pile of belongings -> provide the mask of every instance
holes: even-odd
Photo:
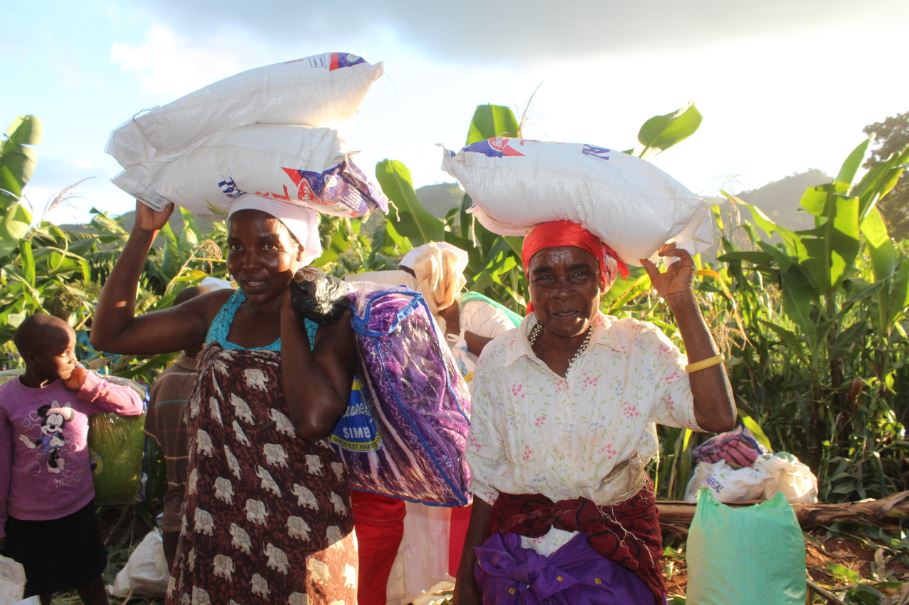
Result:
[[[695,502],[700,488],[707,488],[720,503],[745,502],[771,499],[778,493],[782,494],[789,503],[817,503],[818,486],[816,477],[807,466],[790,453],[784,452],[771,453],[740,423],[734,430],[717,435],[695,448],[692,455],[697,464],[686,488],[685,500]]]
[[[337,128],[352,119],[373,82],[383,74],[382,63],[371,64],[355,54],[325,53],[297,60],[256,68],[214,83],[163,106],[141,112],[117,128],[110,137],[106,150],[125,169],[112,180],[117,186],[159,211],[171,201],[199,215],[225,215],[234,199],[245,193],[296,203],[330,215],[358,217],[375,208],[387,211],[387,199],[352,161]]]

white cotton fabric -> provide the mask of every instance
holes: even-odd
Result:
[[[318,229],[319,221],[319,213],[299,205],[251,194],[244,194],[237,198],[231,206],[228,214],[228,218],[238,211],[249,209],[262,211],[278,219],[293,235],[304,250],[303,264],[308,265],[322,254],[322,248]]]

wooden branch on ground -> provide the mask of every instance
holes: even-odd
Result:
[[[793,508],[803,529],[809,529],[840,522],[859,524],[879,524],[884,521],[909,518],[909,491],[902,491],[878,500],[842,503],[794,504]],[[685,526],[690,525],[696,507],[695,503],[676,501],[657,502],[661,524],[675,526]],[[729,504],[733,507],[752,506],[752,504]]]

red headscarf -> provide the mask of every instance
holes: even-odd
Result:
[[[522,261],[525,274],[527,273],[530,261],[537,252],[547,248],[568,246],[579,248],[587,252],[596,259],[600,270],[600,288],[605,289],[608,282],[616,277],[612,268],[607,266],[606,257],[611,257],[615,261],[618,272],[624,277],[628,275],[627,267],[613,250],[587,229],[572,221],[561,220],[537,224],[531,228],[523,239],[522,254]]]

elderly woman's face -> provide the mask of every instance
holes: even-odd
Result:
[[[599,306],[599,267],[593,256],[579,248],[566,246],[543,249],[533,256],[528,266],[529,289],[536,316],[547,331],[556,336],[571,337],[582,334],[589,326]]]

